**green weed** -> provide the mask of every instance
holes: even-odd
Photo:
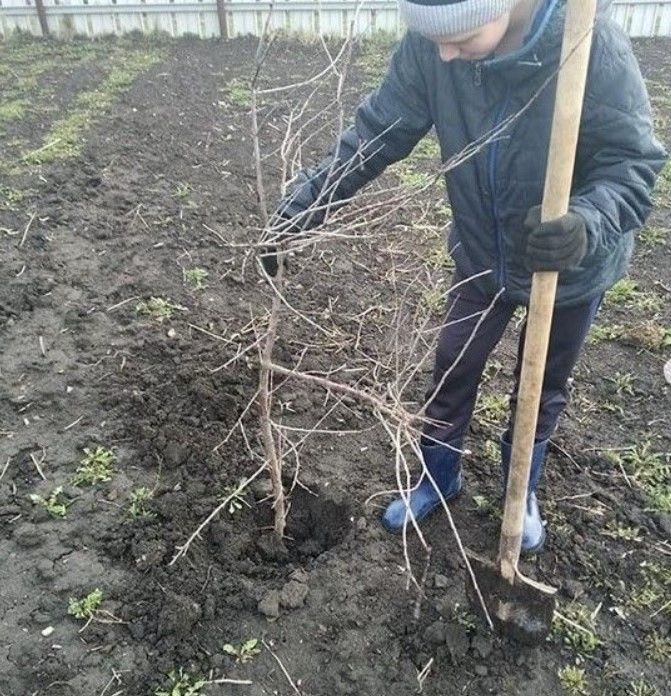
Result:
[[[14,99],[1,104],[0,105],[0,122],[5,122],[17,120],[23,117],[28,107],[29,103],[28,101],[21,99]]]
[[[205,281],[209,275],[208,271],[203,268],[196,267],[191,269],[184,269],[183,273],[185,282],[195,290],[201,290],[205,288]]]
[[[653,661],[662,663],[671,660],[671,638],[662,636],[656,631],[645,636],[643,650],[645,657]]]
[[[250,507],[250,506],[246,499],[247,491],[245,490],[241,490],[242,483],[237,486],[228,486],[224,488],[221,500],[225,500],[230,498],[226,508],[228,513],[232,516],[241,511],[244,506]]]
[[[59,486],[52,491],[46,499],[38,494],[30,494],[31,501],[35,504],[42,505],[53,518],[65,518],[67,514],[67,509],[70,504],[63,493],[63,487]]]
[[[600,533],[606,536],[620,540],[637,542],[641,541],[640,530],[638,527],[631,527],[612,521],[607,524],[605,529]]]
[[[446,291],[440,284],[433,288],[430,288],[424,291],[421,297],[421,303],[433,314],[439,314],[443,312],[445,307],[445,301]]]
[[[624,330],[622,326],[616,325],[593,325],[588,335],[587,342],[591,344],[597,344],[606,341],[616,340],[622,336]]]
[[[72,482],[74,486],[93,485],[97,483],[110,481],[114,472],[113,467],[116,458],[113,452],[98,445],[95,449],[85,448],[84,455],[73,477]]]
[[[26,191],[14,189],[0,184],[0,209],[14,209],[19,204],[28,196],[28,192]]]
[[[626,696],[660,696],[659,692],[654,686],[649,684],[642,679],[631,683]]]
[[[553,620],[552,633],[566,645],[573,649],[581,658],[593,653],[602,642],[596,632],[595,618],[586,607],[576,604],[562,608],[561,616],[557,611]]]
[[[255,637],[237,645],[235,645],[230,643],[223,646],[223,652],[236,658],[236,661],[244,664],[254,659],[261,651],[258,645],[259,641]]]
[[[177,671],[171,671],[168,676],[170,683],[167,688],[163,688],[155,690],[155,696],[200,696],[202,687],[206,685],[207,681],[201,678],[197,678],[192,676],[180,667]]]
[[[657,180],[653,195],[657,203],[664,205],[669,203],[671,199],[671,161],[667,161],[666,165],[660,173]]]
[[[479,422],[485,424],[500,424],[506,416],[508,412],[509,398],[507,395],[495,394],[482,394],[481,392],[474,410],[474,415]]]
[[[247,109],[251,107],[252,99],[252,95],[250,86],[248,82],[240,79],[234,78],[224,89],[225,92],[230,102],[239,107]]]
[[[605,379],[612,384],[612,386],[615,393],[620,397],[629,396],[635,396],[634,388],[635,376],[631,373],[622,373],[617,370],[613,376]]]
[[[613,285],[606,293],[606,299],[614,304],[625,305],[631,302],[639,293],[637,284],[632,278],[623,278]]]
[[[182,201],[188,201],[192,191],[191,185],[185,182],[180,182],[177,186],[175,194],[178,199]]]
[[[149,504],[153,496],[152,491],[145,487],[139,487],[132,491],[129,496],[130,503],[128,510],[129,515],[134,519],[143,518],[148,519],[153,518],[157,515],[149,508]]]
[[[493,519],[500,520],[502,519],[502,512],[499,505],[490,499],[483,495],[474,495],[473,498],[478,513],[492,517]]]
[[[589,691],[585,675],[585,670],[577,667],[569,665],[559,669],[557,673],[562,687],[570,696],[589,696]]]
[[[470,611],[458,603],[455,603],[452,613],[452,617],[455,622],[465,628],[470,632],[475,631],[477,626],[477,617]]]
[[[396,40],[395,36],[381,32],[377,32],[366,39],[361,44],[361,54],[359,58],[358,63],[364,74],[363,85],[365,89],[372,89],[378,86],[386,71],[390,59],[390,55]]]
[[[665,228],[653,226],[646,226],[639,234],[639,239],[642,244],[649,246],[666,245],[669,237],[669,230]]]
[[[167,298],[155,297],[150,297],[147,301],[142,301],[136,305],[136,313],[140,315],[148,316],[160,322],[172,318],[176,310],[184,309]]]
[[[103,594],[100,589],[96,589],[81,599],[70,598],[67,611],[69,615],[74,616],[75,618],[87,620],[93,618],[103,601]]]
[[[431,135],[427,135],[419,141],[411,153],[410,158],[427,159],[439,159],[441,155],[441,152],[439,143],[435,136]]]

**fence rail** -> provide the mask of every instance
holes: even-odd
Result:
[[[132,31],[148,32],[159,31],[175,36],[191,34],[206,38],[251,34],[260,35],[271,5],[267,0],[115,0],[0,0],[0,34],[5,36],[17,29],[37,35],[48,33],[56,36],[120,34]],[[365,0],[357,16],[355,10],[359,0],[278,0],[274,5],[271,20],[272,28],[301,33],[344,36],[356,15],[355,31],[362,34],[383,31],[399,34],[402,30],[396,7],[396,0]],[[671,0],[614,0],[612,11],[614,19],[633,37],[671,36]]]

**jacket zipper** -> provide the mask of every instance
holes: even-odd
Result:
[[[497,267],[497,284],[499,288],[504,288],[506,279],[502,232],[499,222],[498,211],[496,177],[497,158],[499,145],[498,137],[490,146],[488,161],[488,167],[489,183],[492,200],[492,210],[496,242],[498,262]],[[506,92],[504,103],[497,113],[493,129],[497,128],[503,120],[504,115],[508,109],[510,98],[509,92]]]

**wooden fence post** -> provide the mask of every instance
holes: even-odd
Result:
[[[49,31],[46,14],[43,2],[43,0],[35,0],[35,3],[43,37],[49,36]]]
[[[225,0],[217,0],[217,11],[219,23],[220,33],[220,37],[224,39],[229,38],[228,33],[226,13]]]

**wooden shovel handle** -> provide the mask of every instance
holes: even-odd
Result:
[[[557,284],[557,272],[541,272],[533,275],[521,374],[499,551],[499,559],[502,575],[512,584],[516,573],[520,552],[529,478]],[[592,30],[596,13],[597,0],[568,0],[566,14],[560,72],[559,71],[542,209],[542,220],[550,220],[564,215],[568,210],[591,45]]]

